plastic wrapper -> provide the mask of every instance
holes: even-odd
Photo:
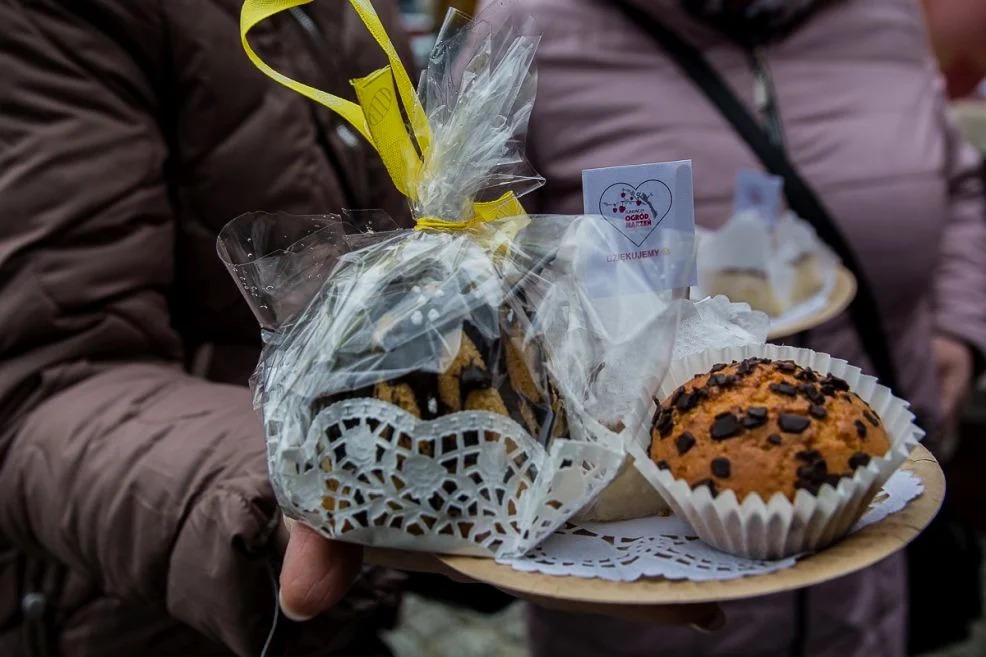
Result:
[[[769,325],[766,315],[752,309],[746,304],[732,303],[723,296],[685,302],[682,308],[671,360],[677,362],[713,347],[719,348],[748,345],[761,345],[766,341]],[[671,509],[654,486],[646,480],[634,463],[634,457],[628,454],[615,478],[594,501],[579,513],[578,520],[592,522],[607,522],[670,514]],[[634,430],[627,437],[630,444],[645,449],[650,440],[649,421],[634,425]],[[657,408],[653,400],[649,400],[645,417],[652,417]]]
[[[700,294],[713,296],[721,294],[736,302],[742,302],[776,319],[830,292],[835,282],[838,259],[819,239],[811,226],[791,212],[784,213],[772,228],[756,211],[748,210],[736,214],[718,231],[703,231],[699,240],[697,268]]]
[[[364,103],[367,130],[412,207],[415,230],[392,230],[378,213],[356,213],[348,218],[248,215],[232,221],[221,237],[220,252],[265,329],[266,346],[254,378],[255,400],[265,423],[271,481],[284,512],[332,538],[378,546],[497,557],[525,554],[591,500],[613,479],[625,455],[629,427],[640,423],[669,363],[681,305],[681,290],[694,262],[694,235],[669,234],[667,265],[675,278],[665,288],[597,299],[587,294],[588,263],[609,227],[600,217],[527,216],[517,199],[543,183],[524,158],[523,140],[537,85],[532,63],[537,41],[526,24],[510,24],[496,31],[453,14],[444,25],[412,106],[404,108],[408,139],[386,142],[370,126],[385,103]],[[636,357],[627,372],[631,384],[619,390],[620,411],[609,405],[617,393],[603,371],[609,363],[625,361],[632,348]],[[375,25],[368,3],[352,0],[371,29]],[[628,266],[622,280],[634,285],[636,270]],[[399,89],[387,98],[397,103]]]

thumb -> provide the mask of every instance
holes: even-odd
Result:
[[[280,579],[280,606],[285,616],[294,621],[304,621],[328,610],[344,596],[360,572],[363,551],[359,546],[327,540],[302,523],[293,523],[286,549]]]

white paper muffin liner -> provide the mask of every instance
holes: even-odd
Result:
[[[728,363],[754,357],[791,361],[822,374],[830,373],[845,380],[851,389],[870,405],[879,416],[892,447],[884,457],[871,459],[868,465],[857,469],[853,478],[843,478],[836,489],[825,483],[817,495],[799,489],[793,502],[779,492],[766,501],[756,494],[749,494],[741,504],[732,490],[723,490],[714,499],[706,486],[692,490],[686,481],[677,479],[668,471],[658,469],[649,457],[647,449],[635,444],[629,450],[639,471],[661,494],[678,517],[686,521],[704,542],[725,552],[753,559],[774,560],[823,549],[844,536],[865,511],[871,500],[924,436],[924,432],[915,425],[907,402],[894,396],[890,390],[845,361],[811,350],[767,344],[710,349],[673,363],[660,389],[659,399],[665,399],[678,387],[699,374],[707,372],[717,363]]]

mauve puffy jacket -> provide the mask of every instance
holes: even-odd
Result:
[[[250,64],[239,43],[239,0],[0,0],[0,575],[0,655],[7,657],[142,657],[259,656],[275,604],[267,566],[278,509],[267,478],[263,430],[245,384],[258,356],[259,327],[216,254],[216,237],[223,224],[244,211],[264,210],[316,214],[352,207],[408,212],[375,155],[327,114],[265,77]],[[348,80],[386,64],[347,2],[323,0],[301,14],[280,16],[259,26],[251,42],[273,66],[309,83],[351,96]],[[373,633],[393,618],[399,592],[375,570],[330,614],[301,626],[289,655],[372,654]],[[395,0],[374,0],[399,43]],[[44,596],[27,616],[20,609],[29,594]],[[194,359],[204,377],[189,373]]]
[[[952,334],[982,352],[986,345],[986,226],[977,155],[962,142],[948,114],[941,81],[929,51],[918,4],[912,0],[838,0],[827,4],[793,34],[766,49],[767,66],[774,81],[787,148],[796,165],[820,195],[864,263],[865,274],[875,292],[899,371],[900,393],[928,418],[937,415],[937,389],[929,342],[935,330]],[[737,168],[760,166],[749,148],[647,34],[626,19],[613,0],[524,0],[513,5],[517,12],[533,13],[545,35],[538,54],[540,85],[528,142],[535,165],[549,182],[529,207],[531,211],[574,213],[582,211],[581,170],[589,168],[683,159],[694,160],[696,218],[701,225],[714,228],[728,218]],[[858,574],[802,592],[725,605],[729,626],[720,634],[704,635],[683,628],[650,628],[619,621],[532,610],[531,630],[535,655],[698,657],[702,655],[777,657],[799,654],[815,657],[897,657],[905,653],[906,600],[904,559],[899,555]],[[712,28],[685,15],[674,0],[618,0],[635,2],[698,47],[744,101],[754,107],[754,79],[748,55]],[[809,334],[807,344],[867,368],[870,364],[845,314]]]

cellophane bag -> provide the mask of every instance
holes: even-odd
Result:
[[[265,347],[252,384],[266,432],[270,477],[283,511],[331,538],[375,546],[497,557],[526,553],[592,500],[614,477],[624,457],[629,426],[640,423],[669,363],[680,306],[671,289],[595,298],[587,293],[585,264],[609,225],[592,216],[526,216],[517,199],[543,183],[524,157],[524,138],[535,95],[534,54],[538,41],[526,24],[512,23],[496,30],[453,13],[445,25],[418,89],[419,108],[404,108],[407,118],[422,110],[428,125],[428,142],[406,155],[417,172],[403,179],[417,225],[414,230],[397,230],[379,213],[354,213],[347,218],[249,215],[233,220],[220,237],[219,251],[264,329]],[[693,235],[671,236],[669,261],[688,273],[694,253]],[[623,362],[627,368],[625,383],[617,392],[599,376],[607,364]],[[608,401],[618,397],[622,411],[614,414]],[[370,120],[374,106],[362,107]],[[614,314],[633,321],[613,322]]]

